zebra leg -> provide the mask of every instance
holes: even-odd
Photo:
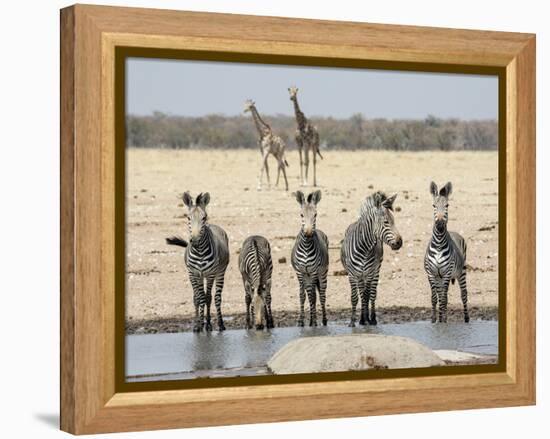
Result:
[[[250,329],[252,328],[251,321],[251,304],[252,300],[251,293],[249,286],[245,286],[245,294],[246,314],[246,329]]]
[[[464,269],[459,279],[459,283],[461,292],[461,298],[463,306],[464,316],[464,322],[467,323],[470,321],[468,306],[467,301],[468,303],[468,298],[466,278],[466,273]]]
[[[299,288],[300,309],[300,313],[298,322],[298,326],[303,327],[304,325],[304,319],[305,317],[304,312],[305,294],[305,290],[302,276],[298,274]]]
[[[190,278],[193,289],[193,298],[195,309],[195,321],[193,329],[193,332],[201,332],[203,328],[204,322],[204,311],[205,295],[203,281],[200,276],[190,273]]]
[[[224,275],[222,274],[221,276],[217,277],[216,282],[215,303],[217,315],[218,325],[218,330],[223,332],[225,328],[223,320],[221,307],[222,299],[221,297],[224,284]]]
[[[450,279],[443,279],[440,290],[439,299],[439,323],[447,323],[447,308],[448,294]]]
[[[368,306],[368,297],[369,283],[361,281],[359,285],[360,289],[361,299],[361,313],[360,324],[365,325],[369,322],[368,317],[369,313]]]
[[[324,273],[321,277],[319,281],[319,293],[320,301],[322,309],[322,322],[323,326],[327,326],[326,307],[326,300],[327,278],[327,273]]]
[[[206,324],[205,329],[208,331],[212,331],[211,317],[210,308],[211,308],[212,294],[211,294],[214,281],[213,277],[209,279],[207,279],[206,290],[205,300],[206,304]]]
[[[351,320],[349,326],[351,327],[355,327],[356,317],[356,309],[358,301],[358,286],[357,281],[350,276],[349,275],[349,280],[351,288],[351,303],[352,307],[351,312]]]
[[[264,311],[265,307],[264,298],[259,294],[260,290],[255,293],[253,306],[254,308],[254,314],[255,326],[256,330],[263,330],[264,326],[263,321],[264,320],[262,315]]]
[[[370,303],[370,316],[367,320],[370,325],[377,325],[376,311],[375,307],[375,303],[377,295],[377,287],[378,279],[370,281],[369,284],[368,299]]]
[[[274,328],[274,322],[272,314],[271,303],[271,281],[269,281],[266,288],[264,292],[265,296],[264,300],[265,302],[265,307],[266,325],[268,329],[273,328]]]
[[[430,277],[429,276],[429,280],[431,291],[431,299],[432,307],[431,322],[436,324],[437,320],[437,315],[436,311],[438,302],[438,290],[436,282],[434,278]]]
[[[310,282],[307,286],[307,290],[310,308],[310,321],[309,326],[317,326],[316,307],[316,288],[314,282]]]

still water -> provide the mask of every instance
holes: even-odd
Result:
[[[126,376],[129,381],[142,381],[154,379],[179,379],[194,378],[198,376],[230,376],[229,369],[237,369],[240,375],[254,374],[263,369],[271,356],[287,343],[300,337],[362,333],[393,335],[409,337],[433,349],[446,349],[483,354],[497,355],[498,351],[498,321],[475,321],[468,324],[460,323],[434,324],[422,321],[397,324],[383,324],[373,327],[363,327],[349,328],[342,322],[335,322],[326,327],[304,328],[293,327],[273,329],[269,331],[241,330],[195,334],[191,332],[185,333],[132,335],[126,336]],[[220,372],[221,368],[227,372]]]

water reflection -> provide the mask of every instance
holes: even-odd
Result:
[[[278,350],[293,339],[303,337],[368,333],[404,336],[412,338],[433,349],[450,349],[485,354],[498,354],[498,323],[493,321],[479,321],[468,324],[459,323],[439,324],[434,325],[428,322],[417,322],[398,324],[386,324],[373,327],[360,327],[350,328],[343,322],[338,322],[325,327],[310,328],[306,327],[276,328],[269,331],[241,330],[229,330],[221,333],[217,332],[196,334],[191,333],[132,335],[126,337],[127,358],[126,367],[128,376],[248,367],[258,367],[265,366],[269,358]]]

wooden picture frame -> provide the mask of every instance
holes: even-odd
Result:
[[[525,34],[447,29],[126,8],[77,5],[61,10],[61,429],[76,434],[263,422],[535,404],[535,35]],[[506,259],[501,264],[506,273],[504,289],[503,357],[499,368],[458,374],[451,369],[431,376],[375,375],[367,379],[290,380],[275,384],[221,386],[155,390],[123,389],[117,382],[118,337],[125,323],[116,317],[120,309],[119,278],[115,269],[117,234],[124,233],[117,218],[116,174],[121,162],[116,160],[120,131],[116,129],[115,103],[120,72],[116,67],[117,51],[133,49],[160,51],[165,50],[201,54],[202,59],[232,59],[239,54],[264,59],[297,60],[310,65],[358,65],[405,70],[478,72],[487,70],[500,76],[502,163],[499,177],[505,179],[505,197],[501,214]]]

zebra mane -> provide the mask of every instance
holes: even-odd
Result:
[[[361,217],[369,216],[377,209],[376,203],[378,200],[380,204],[388,198],[384,192],[380,191],[376,191],[376,192],[366,198],[361,205],[359,215]]]

